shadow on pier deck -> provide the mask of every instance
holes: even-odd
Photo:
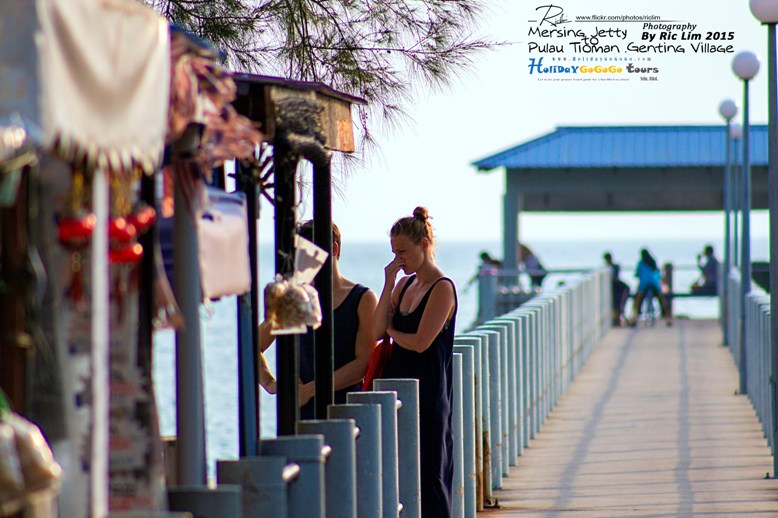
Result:
[[[677,320],[672,327],[613,329],[607,333],[549,416],[542,429],[503,481],[503,490],[494,492],[502,508],[480,514],[490,516],[584,516],[588,517],[635,516],[778,516],[778,481],[764,478],[772,469],[772,457],[758,419],[747,397],[736,394],[739,374],[728,349],[720,346],[721,332],[718,321]]]

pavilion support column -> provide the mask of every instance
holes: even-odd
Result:
[[[514,271],[518,270],[517,245],[519,237],[519,214],[521,207],[522,196],[519,187],[518,180],[515,175],[511,175],[509,171],[506,171],[506,187],[503,204],[503,269]]]

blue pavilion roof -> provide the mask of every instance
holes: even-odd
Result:
[[[550,133],[476,161],[472,165],[483,171],[501,167],[509,169],[581,168],[697,167],[724,166],[726,158],[725,125],[689,125],[679,126],[665,125],[661,126],[563,126]],[[752,165],[764,167],[767,163],[767,125],[752,125],[750,133],[750,156]]]

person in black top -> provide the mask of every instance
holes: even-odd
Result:
[[[612,326],[621,326],[624,319],[624,312],[626,304],[630,291],[629,287],[625,282],[620,279],[620,266],[614,262],[610,252],[605,252],[603,258],[611,273],[612,301]]]
[[[426,208],[417,207],[412,216],[399,219],[392,227],[390,233],[392,251],[396,257],[385,267],[385,282],[374,317],[375,337],[389,336],[392,341],[391,355],[384,370],[383,378],[414,378],[419,379],[421,480],[421,515],[425,518],[450,517],[452,512],[453,454],[453,438],[451,424],[452,394],[452,361],[457,305],[455,283],[436,266],[433,253],[434,237]],[[395,284],[396,276],[401,268],[406,275]]]
[[[360,391],[362,382],[370,356],[377,342],[373,338],[373,317],[377,302],[377,295],[365,286],[354,282],[343,276],[339,269],[339,261],[341,250],[341,236],[338,226],[332,223],[332,253],[334,336],[334,365],[333,382],[335,391],[333,403],[340,404],[346,403],[346,393]],[[301,419],[313,419],[314,375],[314,367],[313,330],[309,329],[307,333],[300,337],[300,408]],[[260,362],[260,381],[267,380],[267,384],[261,383],[269,392],[274,386],[274,380],[261,357]],[[297,234],[312,241],[313,227],[313,220],[300,223]],[[264,322],[260,327],[260,345],[263,352],[274,340],[269,332],[262,329],[267,326]]]
[[[719,263],[714,254],[714,250],[712,245],[706,245],[704,249],[704,264],[702,255],[697,255],[697,264],[702,276],[691,287],[691,292],[695,294],[706,295],[713,295],[717,294],[718,286],[717,287]]]

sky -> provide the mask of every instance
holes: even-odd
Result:
[[[411,214],[417,204],[428,207],[439,241],[501,241],[502,232],[502,198],[504,191],[504,169],[478,173],[471,162],[569,125],[662,124],[723,124],[717,108],[723,99],[731,99],[742,105],[743,86],[731,69],[732,58],[743,49],[753,51],[763,59],[759,74],[751,81],[751,123],[767,123],[767,73],[766,69],[767,31],[751,14],[747,0],[714,3],[709,0],[656,0],[650,3],[624,0],[553,1],[571,23],[556,26],[594,32],[593,26],[627,31],[624,40],[602,38],[601,44],[619,44],[622,53],[586,54],[573,52],[571,43],[576,37],[541,38],[528,34],[549,1],[488,0],[488,10],[476,32],[487,39],[511,43],[475,56],[473,66],[459,75],[450,88],[435,93],[419,85],[414,102],[405,108],[413,117],[397,130],[377,135],[380,151],[365,158],[365,164],[336,179],[338,193],[333,198],[333,218],[341,228],[345,240],[376,241],[387,239],[389,227],[397,218]],[[548,239],[579,239],[613,237],[677,237],[698,236],[713,239],[723,234],[723,216],[711,213],[639,215],[615,214],[523,214],[519,233],[525,241]],[[547,66],[552,56],[614,56],[651,57],[649,64],[660,69],[656,81],[582,82],[538,81],[539,75],[529,73],[529,59],[543,57]],[[723,34],[732,40],[705,42],[732,45],[733,53],[697,54],[684,42],[686,54],[623,52],[627,43],[644,44],[643,33],[642,22],[578,23],[575,15],[651,15],[697,26],[692,31],[706,37],[708,32]],[[273,225],[272,208],[265,202],[260,220],[260,240],[272,240]],[[767,237],[767,214],[763,210],[752,215],[752,236]],[[553,55],[530,52],[530,43],[562,45],[564,50]],[[298,217],[309,218],[312,210],[310,193],[302,197]],[[672,30],[679,39],[683,31]],[[740,112],[733,122],[740,122]]]

